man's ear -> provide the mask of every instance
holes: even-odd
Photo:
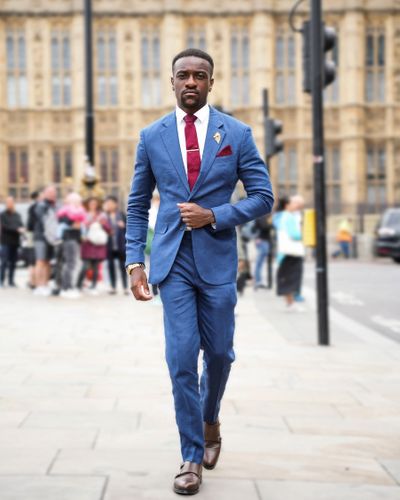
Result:
[[[211,78],[210,81],[210,89],[209,90],[211,91],[214,84],[214,78]]]
[[[174,89],[174,80],[173,76],[171,76],[170,81],[171,81],[172,89],[173,91]]]

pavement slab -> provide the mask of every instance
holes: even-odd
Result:
[[[398,500],[399,496],[399,488],[395,487],[390,487],[370,485],[328,483],[283,481],[257,481],[257,486],[260,493],[261,500],[281,500],[285,499],[310,500]]]
[[[102,477],[59,476],[34,476],[16,475],[8,476],[0,476],[0,496],[1,500],[41,500],[45,499],[54,500],[99,500],[106,485],[106,478]]]
[[[179,439],[175,423],[170,381],[165,361],[161,306],[135,303],[130,297],[102,295],[64,302],[61,298],[40,299],[21,289],[1,292],[6,313],[0,317],[0,500],[160,500],[177,499],[171,487],[180,462]],[[236,359],[221,410],[223,450],[218,467],[213,471],[204,471],[204,482],[198,498],[208,500],[392,500],[400,498],[400,394],[397,388],[400,381],[400,344],[373,340],[373,333],[362,328],[353,334],[336,322],[333,329],[334,345],[328,349],[315,346],[314,313],[289,317],[278,308],[274,298],[247,290],[237,307]],[[19,310],[31,310],[29,329]]]

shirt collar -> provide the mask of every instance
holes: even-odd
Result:
[[[204,123],[205,122],[209,119],[210,109],[209,105],[207,104],[206,104],[201,108],[195,113],[194,113],[200,123]],[[182,122],[187,113],[177,106],[176,107],[176,114],[177,122],[180,123]]]

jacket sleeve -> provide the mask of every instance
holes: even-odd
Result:
[[[135,169],[127,206],[126,237],[126,265],[138,262],[144,262],[144,251],[146,244],[148,224],[148,215],[153,191],[155,187],[156,183],[151,167],[150,161],[146,149],[144,133],[142,130],[136,156]]]
[[[240,147],[238,170],[238,177],[242,181],[248,197],[234,204],[228,203],[212,208],[216,220],[215,227],[216,231],[222,230],[236,226],[270,213],[272,209],[274,201],[270,180],[265,164],[261,158],[253,139],[250,128],[246,127],[244,131]]]

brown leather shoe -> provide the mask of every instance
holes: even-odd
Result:
[[[221,445],[222,439],[220,435],[220,424],[218,420],[215,424],[210,424],[204,423],[204,428],[205,448],[203,460],[203,466],[209,470],[214,469],[218,461],[221,449]]]
[[[178,494],[185,495],[193,495],[198,493],[202,479],[202,465],[197,463],[189,462],[184,462],[180,468],[180,471],[175,477],[173,488],[174,492]]]

